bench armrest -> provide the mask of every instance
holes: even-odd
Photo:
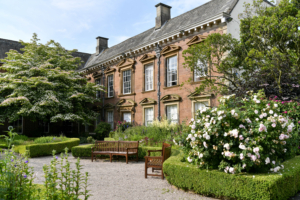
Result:
[[[163,156],[147,156],[143,157],[145,158],[145,163],[149,163],[147,162],[154,159],[158,159],[162,161],[163,161]]]
[[[162,152],[162,150],[148,150],[148,156],[150,156],[150,153],[153,152]]]
[[[129,147],[131,148],[126,148],[126,151],[128,155],[128,150],[133,149],[137,149],[137,153],[138,151],[138,147]]]
[[[93,152],[95,148],[96,147],[91,147],[91,151]]]

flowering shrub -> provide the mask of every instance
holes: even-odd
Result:
[[[132,127],[132,124],[130,122],[122,121],[118,121],[117,125],[116,126],[116,131],[120,132],[124,132],[127,128]]]
[[[295,130],[295,125],[286,117],[282,116],[276,102],[267,100],[263,92],[253,94],[250,92],[247,97],[241,101],[237,101],[234,95],[225,96],[220,99],[220,104],[218,108],[207,108],[205,107],[200,110],[198,119],[192,119],[190,123],[190,134],[187,136],[185,146],[187,153],[186,158],[188,162],[196,164],[201,168],[218,168],[232,174],[244,171],[250,171],[254,172],[261,171],[272,171],[277,172],[285,167],[280,163],[286,159],[294,156],[298,146],[298,134]],[[239,105],[238,109],[235,105]]]

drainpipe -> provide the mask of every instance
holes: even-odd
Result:
[[[105,93],[103,91],[102,100],[102,120],[105,121],[104,108]],[[104,87],[105,85],[105,78],[104,71],[104,67],[101,68],[102,72],[102,81]]]
[[[161,49],[161,48],[158,43],[155,50],[156,54],[156,56],[158,60],[157,62],[158,68],[158,73],[157,77],[158,75],[157,89],[158,103],[157,101],[158,105],[158,115],[157,119],[160,121],[161,120],[160,105],[160,98],[161,94],[160,89],[161,84],[160,79],[160,64],[161,64],[160,60],[161,54],[160,55]]]

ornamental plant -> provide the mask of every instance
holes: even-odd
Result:
[[[95,134],[95,139],[100,140],[104,140],[104,138],[108,136],[110,131],[111,131],[111,125],[109,123],[105,122],[100,122],[97,126],[95,130],[96,136]]]
[[[294,157],[299,145],[298,134],[295,130],[295,125],[288,117],[284,117],[281,113],[277,102],[267,100],[262,90],[256,93],[249,92],[247,96],[242,100],[236,100],[235,95],[225,96],[220,99],[220,104],[218,108],[209,108],[205,107],[199,110],[199,114],[197,119],[191,119],[190,124],[190,132],[187,137],[185,145],[186,155],[186,161],[197,165],[201,168],[223,170],[227,173],[235,174],[241,172],[261,172],[270,171],[277,172],[285,167],[281,163],[286,159]]]
[[[100,101],[96,97],[96,91],[103,91],[103,87],[89,82],[86,77],[82,76],[77,70],[81,63],[80,57],[73,57],[72,53],[78,50],[68,51],[58,43],[52,40],[45,44],[38,43],[39,39],[35,33],[30,43],[20,42],[25,47],[21,49],[22,54],[15,50],[11,50],[5,54],[8,56],[0,61],[4,63],[0,68],[3,71],[0,74],[0,121],[15,121],[21,117],[25,117],[33,121],[38,120],[54,122],[63,121],[88,122],[96,119],[97,114],[92,108],[93,103]]]

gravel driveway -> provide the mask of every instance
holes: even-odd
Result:
[[[178,190],[171,186],[167,181],[157,177],[148,177],[148,179],[144,179],[144,162],[130,162],[126,164],[125,160],[115,161],[111,163],[108,161],[103,159],[92,162],[90,159],[81,159],[81,163],[83,166],[83,172],[89,172],[90,175],[89,180],[89,190],[91,190],[92,197],[90,197],[90,200],[120,200],[118,199],[127,200],[137,200],[139,199],[144,200],[148,199],[159,200],[163,199],[164,200],[183,199],[212,200],[212,198],[203,197],[199,195]],[[34,181],[37,183],[43,183],[44,178],[42,168],[44,164],[49,164],[53,156],[46,156],[48,157],[32,158],[31,157],[29,165],[34,167],[34,173],[38,172],[38,178]],[[69,160],[73,168],[75,165],[76,159],[70,155]]]

